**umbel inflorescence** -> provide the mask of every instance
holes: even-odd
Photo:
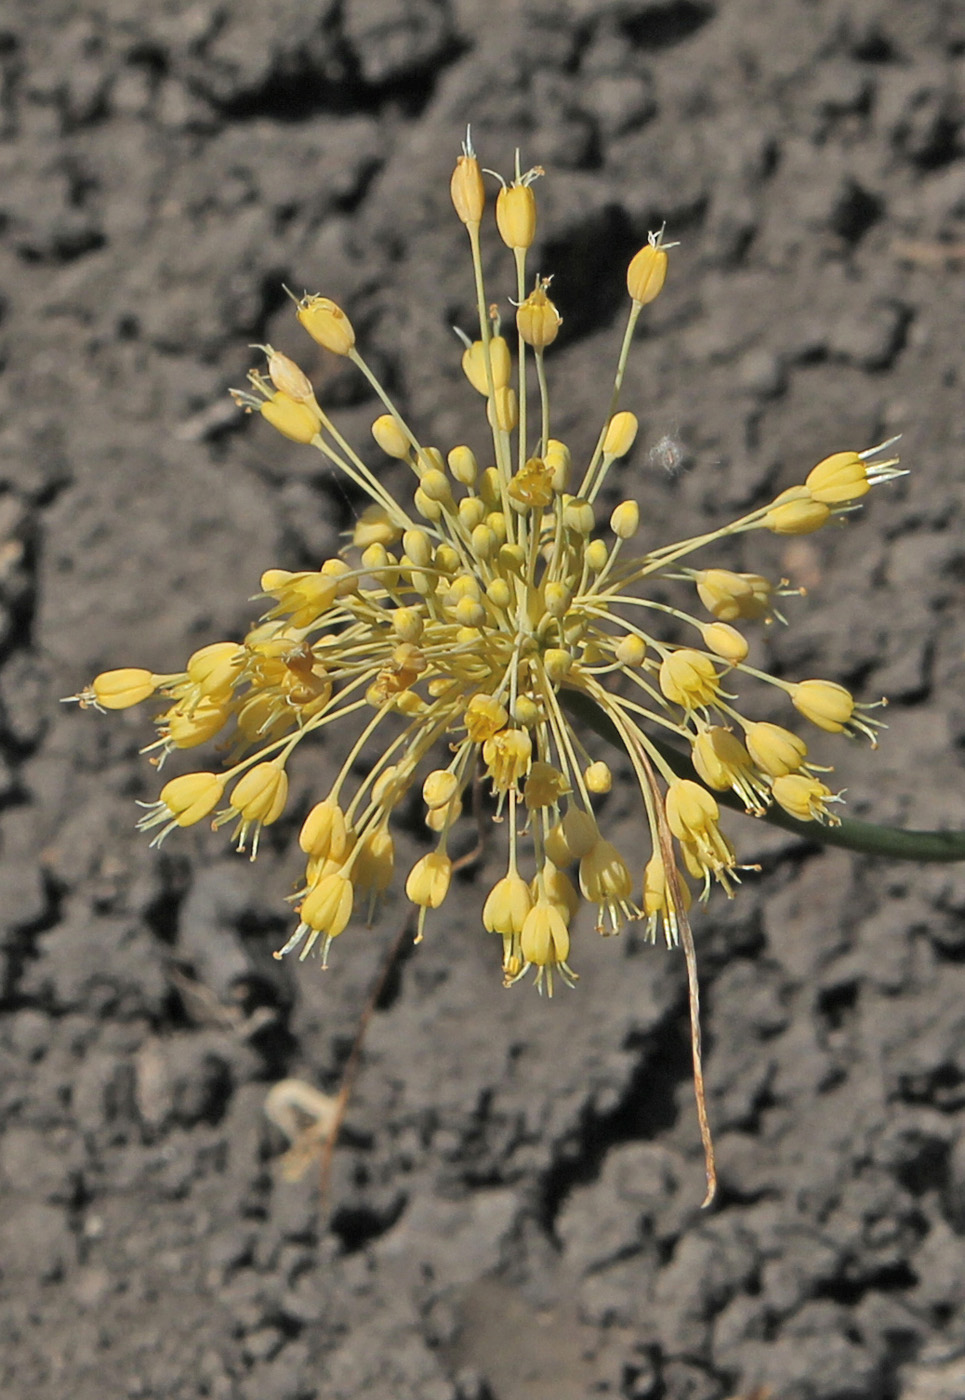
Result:
[[[601,522],[597,504],[608,472],[635,442],[637,419],[616,407],[637,319],[665,284],[669,243],[653,232],[627,269],[630,309],[609,403],[588,462],[578,466],[566,444],[554,438],[544,356],[562,324],[544,278],[528,279],[527,258],[536,229],[535,169],[498,184],[495,226],[514,258],[515,336],[506,336],[484,286],[479,240],[486,198],[481,167],[468,145],[451,178],[452,201],[469,237],[478,313],[478,338],[464,337],[463,370],[485,405],[492,455],[483,465],[463,443],[444,453],[416,436],[362,357],[345,311],[323,295],[299,299],[296,316],[313,341],[357,366],[385,408],[371,426],[378,450],[412,470],[413,497],[397,499],[319,405],[308,378],[292,360],[266,345],[267,365],[235,399],[289,438],[318,450],[370,498],[345,548],[314,571],[270,569],[261,576],[262,616],[242,640],[205,645],[174,675],[127,667],[100,674],[77,700],[106,710],[159,700],[152,762],[218,740],[219,763],[170,778],[138,824],[160,840],[209,816],[254,857],[261,831],[286,808],[289,766],[306,739],[325,730],[342,760],[336,779],[305,817],[299,839],[307,867],[294,901],[298,923],[279,955],[320,949],[322,962],[352,919],[369,915],[394,876],[393,813],[418,784],[433,845],[405,874],[405,893],[418,910],[418,936],[450,890],[452,833],[477,774],[490,786],[505,842],[505,867],[483,900],[482,923],[502,940],[502,971],[508,985],[534,968],[537,986],[552,994],[555,974],[571,984],[570,929],[583,900],[595,908],[598,931],[611,934],[638,918],[674,946],[685,928],[691,877],[703,897],[716,881],[730,895],[739,869],[734,848],[720,830],[717,793],[733,789],[751,814],[775,804],[798,818],[833,823],[835,796],[808,760],[808,745],[795,731],[744,715],[736,695],[746,676],[784,691],[789,707],[822,731],[873,736],[877,724],[841,685],[826,679],[783,680],[751,667],[741,624],[771,620],[780,584],[706,563],[708,547],[727,537],[763,530],[780,535],[808,534],[855,505],[873,484],[899,474],[888,447],[836,452],[776,499],[709,533],[639,551],[640,509],[625,499]],[[647,859],[630,862],[601,830],[596,809],[613,782],[609,765],[591,754],[567,713],[567,691],[593,703],[622,741],[650,835]],[[688,750],[695,777],[677,777],[657,736]],[[660,600],[674,579],[680,606]]]

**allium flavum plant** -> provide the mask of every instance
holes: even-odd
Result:
[[[414,476],[412,501],[398,500],[340,433],[295,362],[266,345],[267,370],[250,372],[250,390],[233,396],[289,438],[318,450],[370,498],[345,548],[314,571],[267,570],[260,579],[266,610],[242,641],[205,645],[174,675],[129,668],[104,672],[76,699],[103,709],[123,709],[153,698],[160,700],[153,763],[221,737],[222,767],[170,778],[138,825],[156,831],[152,844],[213,814],[213,827],[230,826],[237,850],[256,853],[260,832],[286,809],[288,764],[307,737],[336,725],[343,761],[333,784],[306,816],[298,839],[307,861],[293,933],[277,956],[320,948],[322,965],[354,915],[368,916],[394,876],[393,813],[419,783],[434,847],[406,873],[405,893],[418,910],[417,940],[451,888],[451,834],[478,771],[491,786],[506,838],[505,871],[484,898],[482,923],[501,938],[503,979],[512,985],[533,968],[537,986],[552,995],[555,974],[571,985],[570,928],[583,899],[597,909],[597,930],[608,935],[636,918],[688,952],[697,1075],[696,991],[689,926],[690,876],[704,899],[715,881],[731,896],[738,870],[736,851],[720,829],[717,793],[733,789],[751,814],[775,804],[797,818],[834,824],[834,795],[809,760],[807,742],[788,728],[744,716],[733,692],[745,675],[784,691],[790,707],[823,732],[873,735],[877,722],[832,680],[785,681],[747,665],[748,644],[737,624],[772,620],[780,587],[761,575],[682,562],[720,539],[760,530],[780,535],[807,535],[854,506],[873,484],[899,474],[888,447],[834,453],[774,500],[711,532],[635,553],[641,510],[632,498],[618,504],[601,530],[596,504],[610,468],[633,446],[638,420],[616,407],[635,325],[665,284],[669,243],[653,232],[628,267],[629,313],[609,405],[588,463],[576,469],[568,446],[553,437],[544,358],[562,323],[543,277],[528,285],[526,265],[537,220],[533,170],[498,183],[496,228],[515,260],[515,354],[484,288],[479,237],[486,199],[482,171],[468,143],[451,179],[452,201],[469,237],[478,313],[478,339],[464,337],[463,370],[485,402],[493,455],[482,467],[469,446],[427,447],[401,415],[358,350],[346,312],[324,295],[297,300],[297,319],[316,343],[355,364],[385,408],[371,429],[380,452],[407,464]],[[588,750],[567,714],[567,691],[593,703],[622,743],[635,775],[650,836],[650,858],[637,869],[599,829],[595,801],[611,787],[611,769]],[[678,777],[653,735],[664,735],[689,749],[695,777]],[[649,581],[680,583],[682,608],[647,595]],[[666,642],[647,629],[653,617],[674,620],[681,640]],[[377,734],[381,756],[361,774],[359,754]]]

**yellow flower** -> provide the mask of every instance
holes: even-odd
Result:
[[[666,656],[660,666],[659,677],[660,688],[666,698],[688,710],[708,705],[715,700],[719,689],[719,677],[712,658],[691,648],[680,648]]]
[[[670,243],[654,231],[627,267],[626,327],[612,386],[590,439],[577,449],[557,438],[545,359],[561,323],[545,278],[526,268],[537,225],[536,168],[502,183],[495,207],[498,234],[509,249],[509,284],[501,304],[486,287],[481,224],[486,200],[482,169],[468,141],[452,175],[449,193],[468,240],[476,323],[462,334],[464,375],[485,403],[486,452],[459,441],[436,447],[405,419],[361,351],[349,316],[330,296],[307,294],[296,302],[296,318],[315,343],[351,362],[380,403],[372,438],[411,480],[408,492],[366,461],[320,404],[305,370],[269,345],[235,400],[320,456],[367,498],[342,548],[316,569],[267,568],[260,578],[264,612],[239,643],[218,640],[193,652],[182,670],[166,675],[135,667],[105,672],[75,698],[83,705],[120,710],[155,698],[156,758],[217,739],[224,771],[183,775],[168,782],[139,823],[158,839],[211,813],[229,795],[213,824],[233,823],[236,845],[256,851],[261,829],[279,819],[287,803],[289,766],[301,745],[322,733],[339,766],[329,787],[314,797],[297,836],[305,866],[297,929],[282,951],[330,946],[361,907],[371,910],[394,878],[393,823],[420,793],[435,847],[415,860],[404,885],[418,912],[418,937],[451,890],[450,835],[481,772],[494,788],[504,860],[481,903],[483,924],[503,937],[503,976],[512,982],[530,965],[548,992],[556,969],[569,981],[569,930],[584,900],[596,908],[598,928],[609,933],[642,916],[651,937],[660,922],[668,943],[687,942],[689,892],[676,866],[731,893],[738,857],[720,828],[716,791],[734,790],[754,813],[774,801],[787,811],[827,821],[833,796],[806,763],[807,747],[797,734],[744,713],[743,682],[782,689],[802,715],[828,733],[875,733],[848,691],[830,680],[790,681],[747,666],[749,640],[732,623],[769,623],[785,588],[758,574],[715,567],[713,547],[757,530],[805,534],[898,473],[887,442],[868,451],[831,454],[768,504],[700,535],[639,546],[642,506],[631,496],[604,510],[610,471],[632,448],[641,423],[619,400],[634,329],[668,277]],[[629,863],[601,829],[614,774],[568,706],[571,698],[598,709],[624,754],[645,836]],[[677,777],[656,737],[693,756],[694,778]],[[694,592],[711,621],[691,615]],[[643,866],[642,907],[633,902]]]
[[[308,405],[293,399],[284,392],[279,391],[259,405],[259,411],[266,421],[285,437],[304,445],[310,444],[319,432],[320,426],[318,418]]]
[[[768,786],[755,773],[750,753],[732,731],[722,726],[708,726],[701,729],[694,740],[691,753],[693,764],[698,775],[709,788],[719,791],[733,790],[740,796],[748,811],[759,814],[765,810]]]
[[[158,681],[149,671],[139,668],[123,668],[102,673],[95,678],[84,699],[106,710],[118,710],[135,706],[155,693]]]
[[[410,872],[406,882],[406,895],[415,904],[423,908],[437,909],[444,901],[448,893],[452,871],[452,862],[444,852],[435,851],[420,858]]]
[[[147,811],[137,824],[139,830],[145,831],[160,825],[161,829],[152,839],[151,846],[159,846],[166,835],[176,827],[184,828],[193,825],[211,813],[221,800],[224,792],[224,780],[211,772],[195,772],[182,775],[167,782],[161,790],[158,802],[146,805]]]
[[[745,742],[749,753],[757,767],[773,778],[778,778],[797,771],[803,764],[808,752],[806,743],[798,736],[782,727],[769,722],[761,721],[745,725]]]
[[[838,826],[841,820],[827,811],[827,802],[840,801],[826,785],[808,774],[793,773],[773,779],[773,798],[786,812],[802,821],[812,820]]]
[[[544,983],[549,997],[553,996],[553,970],[558,969],[564,980],[572,987],[575,977],[567,963],[570,945],[569,931],[563,915],[557,905],[549,902],[537,902],[525,917],[520,936],[520,947],[524,968],[532,965],[537,968],[537,985],[541,990]]]

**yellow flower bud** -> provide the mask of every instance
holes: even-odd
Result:
[[[302,444],[310,444],[319,433],[320,427],[316,414],[305,404],[291,398],[285,393],[278,391],[272,397],[259,405],[259,410],[264,419],[285,437]]]
[[[556,307],[546,294],[546,281],[539,280],[534,290],[519,307],[516,314],[516,322],[519,333],[524,342],[537,349],[544,349],[553,343],[558,335],[563,320]]]
[[[486,619],[486,608],[477,600],[466,596],[457,601],[452,611],[455,619],[461,628],[478,629]]]
[[[584,778],[588,790],[595,795],[601,795],[609,792],[612,787],[612,771],[604,761],[600,760],[591,764],[585,769]]]
[[[443,851],[435,851],[424,856],[413,866],[407,878],[405,888],[406,895],[412,903],[425,908],[436,909],[444,902],[450,886],[452,867],[451,859]]]
[[[412,445],[407,435],[393,416],[387,413],[380,416],[373,422],[371,430],[374,440],[384,453],[393,459],[408,460],[412,451]]]
[[[487,585],[486,595],[493,604],[500,609],[506,609],[511,603],[513,595],[508,582],[501,578],[495,578]]]
[[[827,810],[827,802],[839,800],[824,783],[806,774],[792,773],[774,779],[772,786],[774,799],[783,810],[802,821],[815,821],[831,825],[839,825],[841,821]]]
[[[475,156],[467,153],[460,156],[457,160],[450,183],[451,198],[458,217],[467,227],[478,226],[481,221],[485,205],[485,189],[479,164]]]
[[[551,581],[545,584],[543,592],[546,611],[549,615],[558,619],[564,617],[572,603],[572,590],[563,582]]]
[[[406,554],[416,568],[426,568],[431,564],[433,557],[432,543],[427,533],[420,529],[409,529],[403,535],[402,542]]]
[[[413,502],[416,509],[421,516],[432,523],[436,523],[441,520],[444,512],[442,504],[425,493],[420,486],[415,491],[413,495]]]
[[[662,289],[666,278],[668,261],[667,252],[659,245],[659,235],[650,234],[647,245],[638,251],[629,264],[627,275],[628,292],[633,300],[640,305],[645,305],[653,301]]]
[[[507,247],[513,250],[528,250],[534,241],[537,218],[536,198],[529,184],[515,183],[501,188],[497,196],[495,212],[498,231]]]
[[[396,635],[406,642],[417,643],[421,638],[424,628],[424,620],[419,608],[412,606],[395,609],[392,615],[392,625]]]
[[[541,706],[530,697],[525,695],[518,695],[513,709],[513,718],[517,724],[527,727],[532,727],[542,719],[543,713]]]
[[[737,664],[745,660],[749,651],[749,645],[740,632],[729,624],[724,622],[715,622],[701,627],[701,637],[707,649],[731,664]]]
[[[626,500],[619,504],[612,513],[610,519],[610,527],[614,534],[621,540],[629,540],[636,534],[640,523],[640,513],[638,503],[632,500]]]
[[[689,648],[679,648],[664,658],[659,671],[659,683],[661,691],[667,699],[689,710],[710,704],[716,699],[719,689],[719,678],[712,659],[705,654]]]
[[[297,308],[297,319],[316,343],[340,356],[348,355],[355,346],[355,334],[350,321],[342,309],[331,299],[316,295],[303,297]]]
[[[646,645],[641,637],[634,634],[626,634],[616,645],[614,652],[617,661],[622,665],[634,667],[641,665],[646,655]]]
[[[393,556],[389,553],[381,542],[376,541],[366,546],[361,555],[361,563],[364,568],[374,573],[386,569],[394,560]]]
[[[137,705],[155,693],[157,681],[151,672],[141,668],[121,668],[100,673],[92,683],[90,690],[97,705],[108,710],[121,710]]]
[[[855,702],[849,691],[837,683],[819,679],[811,679],[796,684],[791,687],[790,694],[792,703],[797,710],[818,727],[828,732],[837,733],[844,732],[854,712]]]
[[[557,684],[563,682],[569,674],[574,664],[574,656],[564,648],[548,648],[543,655],[543,666],[548,679]]]
[[[563,510],[563,520],[564,526],[585,537],[591,533],[595,524],[595,517],[592,504],[584,499],[576,497],[572,497],[564,501]]]
[[[604,439],[603,450],[605,457],[622,458],[630,451],[638,432],[638,420],[632,412],[622,410],[610,419]]]
[[[426,777],[423,784],[422,795],[427,807],[432,808],[441,808],[447,806],[458,791],[459,783],[455,774],[447,770],[435,770]]]
[[[422,491],[430,500],[438,502],[447,508],[452,506],[453,500],[450,483],[444,472],[434,468],[425,471],[421,477],[419,484]]]
[[[794,733],[775,724],[762,721],[747,725],[745,729],[745,743],[751,757],[758,768],[773,778],[781,777],[798,770],[803,764],[808,752],[806,743]]]
[[[325,799],[314,806],[305,819],[299,835],[299,846],[307,855],[320,859],[341,859],[346,852],[348,833],[344,814],[338,803],[330,799]]]
[[[584,552],[584,559],[589,570],[594,573],[600,572],[606,564],[609,557],[609,550],[604,539],[595,539],[588,544]]]
[[[458,501],[457,512],[460,524],[463,529],[471,533],[474,528],[484,521],[487,511],[485,504],[479,496],[467,496]]]
[[[460,445],[450,450],[447,460],[450,472],[455,480],[468,487],[474,485],[478,472],[478,464],[475,455],[468,446]]]
[[[209,814],[221,800],[224,792],[224,781],[215,774],[208,772],[193,772],[172,779],[162,787],[158,800],[167,808],[175,825],[184,828],[194,824]]]

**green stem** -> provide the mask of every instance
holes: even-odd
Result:
[[[761,817],[755,818],[793,833],[812,843],[842,847],[859,853],[918,861],[948,862],[965,861],[965,831],[906,830],[878,825],[853,818],[843,818],[839,826],[833,827],[812,821],[801,821],[776,808],[771,808]],[[625,748],[618,731],[606,714],[589,696],[574,690],[564,689],[559,692],[560,702],[572,717],[615,747]],[[700,781],[687,755],[674,746],[655,739],[650,740],[678,777]],[[720,804],[745,814],[743,805],[735,794],[715,792],[714,796]]]

